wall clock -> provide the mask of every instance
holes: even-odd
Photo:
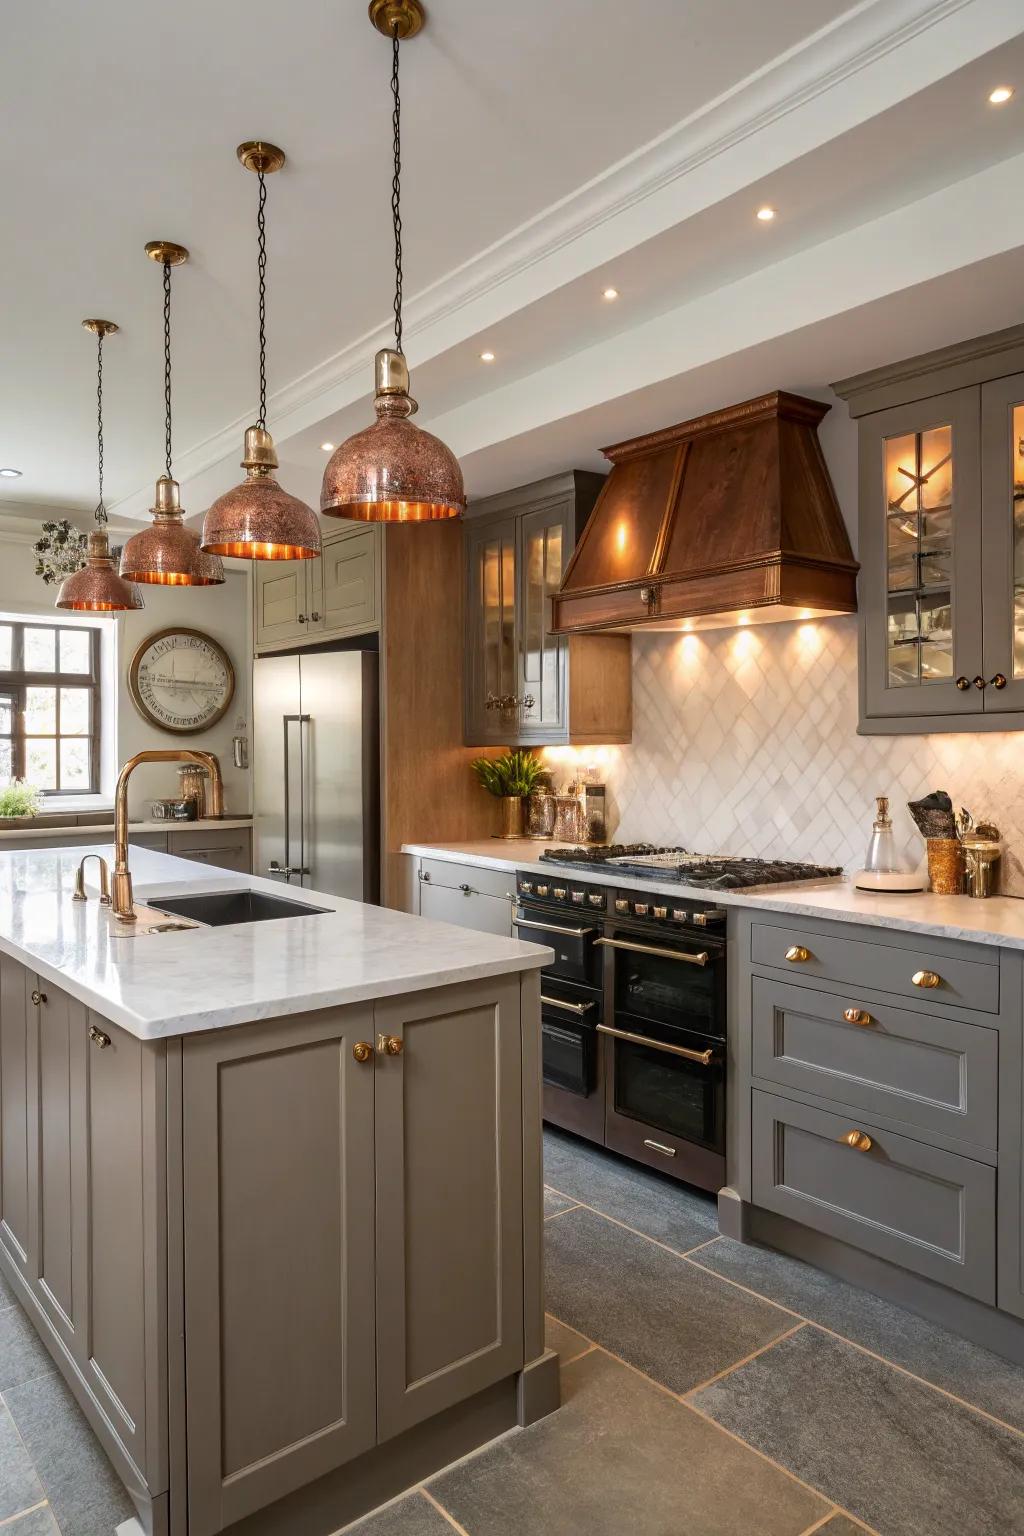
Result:
[[[177,734],[193,734],[208,729],[223,717],[231,702],[235,686],[234,669],[224,648],[210,636],[190,628],[172,627],[150,635],[138,648],[129,666],[128,683],[132,699],[143,718],[162,729]]]

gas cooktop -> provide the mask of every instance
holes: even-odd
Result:
[[[682,883],[718,890],[798,882],[840,876],[843,872],[841,867],[816,865],[793,861],[699,854],[680,847],[663,847],[642,843],[626,845],[603,845],[546,849],[540,856],[541,861],[563,866],[594,870],[620,871],[641,878],[678,880]]]

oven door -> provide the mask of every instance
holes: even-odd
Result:
[[[577,1000],[556,996],[552,984],[545,986],[542,978],[541,1013],[542,1073],[544,1085],[585,1098],[593,1094],[596,1084],[597,1041],[596,1028],[599,1007],[595,999]]]
[[[663,1025],[718,1039],[725,1038],[725,945],[719,938],[652,934],[648,931],[639,932],[619,924],[609,924],[607,934],[596,941],[608,956],[605,973],[606,1017],[624,1021],[621,1028],[645,1034],[649,1026]]]
[[[554,909],[528,903],[520,903],[512,922],[519,937],[525,941],[547,945],[554,951],[555,959],[545,970],[544,974],[596,987],[601,985],[601,951],[596,947],[601,929],[581,921],[569,910]]]
[[[642,1144],[660,1141],[665,1144],[691,1143],[719,1155],[724,1154],[725,1046],[722,1041],[663,1025],[642,1028],[618,1017],[614,1025],[597,1026],[606,1041],[607,1121],[610,1130],[614,1122],[630,1121]]]

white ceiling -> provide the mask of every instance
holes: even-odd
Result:
[[[952,323],[983,329],[1020,320],[1007,278],[1024,243],[1024,15],[1017,0],[656,0],[639,9],[611,0],[520,0],[513,6],[433,0],[425,32],[402,52],[407,345],[422,416],[462,454],[473,494],[595,459],[598,444],[776,383],[821,390],[833,377],[894,355],[901,326],[921,346],[941,344]],[[0,462],[23,469],[21,481],[0,481],[0,510],[89,509],[95,498],[92,338],[78,328],[83,315],[102,314],[123,326],[106,347],[108,499],[123,516],[143,516],[162,463],[160,275],[141,248],[158,235],[188,244],[194,259],[174,276],[175,462],[191,511],[236,480],[240,434],[255,400],[255,183],[235,162],[234,145],[256,135],[284,144],[290,163],[270,184],[270,416],[292,489],[314,500],[324,456],[318,445],[369,421],[370,357],[385,336],[391,295],[389,54],[358,1],[180,0],[170,9],[134,0],[96,0],[86,8],[39,0],[6,16],[0,147],[5,222],[0,293]],[[1004,79],[1020,92],[1004,109],[989,108],[986,91]],[[762,200],[780,208],[772,226],[752,219]],[[607,281],[622,293],[615,305],[599,298]]]

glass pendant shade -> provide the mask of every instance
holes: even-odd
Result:
[[[144,607],[143,599],[134,587],[117,573],[109,547],[108,537],[105,527],[89,532],[86,564],[78,571],[65,578],[58,590],[55,605],[57,609],[94,612],[111,612],[137,610]]]
[[[199,536],[184,525],[180,504],[178,483],[167,475],[158,478],[152,524],[129,538],[122,551],[119,574],[127,581],[147,584],[205,586],[224,583],[225,578],[222,562],[217,555],[201,551]]]
[[[466,506],[463,479],[458,460],[442,441],[408,420],[418,407],[409,394],[409,373],[403,354],[386,348],[376,354],[376,423],[346,440],[333,454],[324,473],[320,510],[327,515],[363,521],[396,522],[421,522],[459,517]]]
[[[265,429],[254,426],[246,430],[242,466],[246,471],[246,480],[214,501],[205,517],[201,545],[203,551],[209,554],[263,560],[290,560],[315,558],[321,555],[321,537],[319,523],[313,509],[283,490],[273,474],[279,465],[272,437]]]

